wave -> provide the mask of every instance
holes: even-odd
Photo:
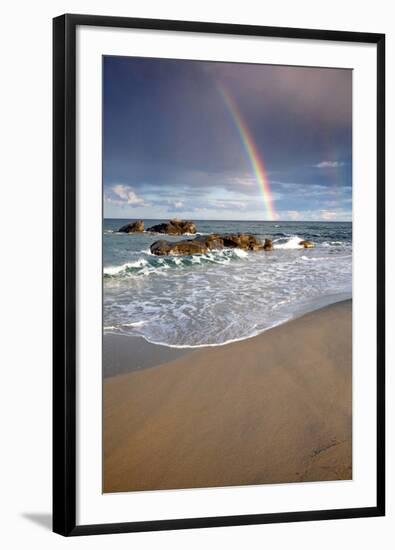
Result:
[[[169,256],[161,257],[154,255],[148,250],[141,250],[148,258],[140,258],[133,262],[127,262],[118,266],[110,266],[104,267],[103,272],[105,279],[136,277],[146,276],[152,274],[162,274],[170,269],[195,267],[199,265],[208,265],[213,264],[222,265],[230,263],[231,261],[244,259],[248,257],[248,252],[240,249],[224,249],[211,251],[204,254],[198,254],[191,256]]]
[[[295,235],[283,242],[286,238],[276,239],[273,242],[274,249],[301,249],[304,247],[300,245],[300,242],[304,240],[304,239],[296,235]]]
[[[104,332],[112,334],[118,334],[131,337],[140,336],[146,341],[152,344],[178,349],[195,349],[211,347],[219,347],[253,338],[263,333],[308,313],[335,303],[341,302],[352,298],[351,291],[344,291],[333,294],[316,297],[308,301],[303,301],[299,304],[293,304],[292,309],[285,312],[276,318],[266,319],[264,324],[250,326],[248,330],[243,334],[239,335],[229,333],[225,328],[216,332],[215,337],[215,341],[180,343],[173,342],[174,333],[169,340],[163,339],[163,334],[159,335],[154,332],[150,335],[150,330],[134,331],[124,330],[129,327],[137,328],[150,324],[144,321],[140,321],[133,323],[125,323],[114,326],[104,326]]]
[[[299,245],[301,241],[305,240],[305,237],[301,237],[297,235],[288,235],[287,238],[283,237],[273,240],[273,244],[275,249],[303,249],[303,245]],[[349,241],[342,241],[334,240],[330,241],[318,242],[313,240],[317,248],[322,247],[326,248],[339,247],[345,247],[351,244]]]
[[[135,322],[125,323],[118,325],[114,326],[116,325],[104,326],[103,328],[104,332],[113,332],[111,331],[120,332],[122,329],[122,327],[133,328],[138,328],[144,326],[146,323],[146,321],[137,321]]]
[[[344,246],[346,243],[343,241],[324,241],[321,246],[325,247],[340,246]]]
[[[123,272],[125,272],[129,270],[138,269],[143,267],[147,264],[146,260],[142,259],[130,263],[126,263],[119,266],[109,266],[104,268],[103,271],[104,275],[113,276],[117,275]]]
[[[197,349],[211,347],[220,347],[225,345],[242,341],[255,337],[271,329],[281,325],[292,319],[292,314],[290,316],[279,321],[273,322],[271,325],[264,328],[253,330],[249,333],[240,337],[236,337],[214,343],[192,344],[181,344],[169,343],[165,341],[156,340],[156,339],[142,333],[137,334],[147,342],[153,344],[176,349]],[[110,326],[112,327],[104,327],[104,331],[113,332],[129,336],[137,336],[132,334],[122,331],[121,327]]]

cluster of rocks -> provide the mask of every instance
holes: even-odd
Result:
[[[196,234],[196,226],[193,222],[174,219],[168,222],[154,225],[146,229],[147,232],[159,233],[163,233],[171,235]],[[143,221],[139,220],[137,221],[131,222],[121,227],[118,231],[127,233],[144,232],[145,230]]]
[[[150,248],[151,253],[159,256],[174,255],[184,255],[203,254],[215,249],[218,250],[222,249],[237,248],[250,251],[260,251],[258,250],[270,251],[274,249],[273,242],[270,238],[262,242],[253,235],[237,233],[239,234],[214,234],[173,242],[163,240],[159,240],[153,243]],[[150,227],[145,231],[154,233],[163,233],[171,235],[196,234],[196,226],[193,222],[173,219],[168,222],[159,224]],[[144,232],[144,222],[140,220],[126,224],[117,231],[127,233],[133,233]],[[304,248],[314,248],[315,245],[309,240],[300,241],[299,245]]]
[[[227,234],[225,235],[213,234],[206,236],[199,236],[193,239],[171,242],[164,240],[160,240],[153,243],[150,248],[152,254],[161,256],[174,255],[184,255],[203,254],[215,249],[216,250],[235,248],[252,251],[265,250],[273,250],[273,245],[272,240],[268,239],[263,243],[253,235],[247,234]]]

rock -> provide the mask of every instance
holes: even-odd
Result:
[[[173,219],[167,223],[163,223],[155,225],[147,229],[147,231],[159,233],[164,233],[172,235],[180,235],[188,233],[191,234],[196,234],[196,226],[193,222]]]
[[[144,222],[140,220],[133,222],[131,222],[121,227],[118,231],[119,232],[131,233],[136,232],[143,232],[144,230]]]
[[[305,248],[313,248],[316,246],[311,241],[305,240],[299,242],[299,245],[304,247]]]
[[[240,248],[246,250],[261,250],[263,247],[262,242],[252,235],[248,234],[232,234],[228,235],[220,235],[219,237],[223,242],[223,248]]]
[[[197,240],[187,240],[179,241],[172,243],[168,241],[164,240],[160,240],[153,243],[150,248],[151,253],[159,256],[176,255],[185,255],[202,254],[206,253],[209,249],[204,242],[196,239]]]
[[[160,240],[153,243],[150,248],[152,254],[159,255],[183,255],[204,254],[214,249],[233,248],[239,248],[245,250],[260,250],[264,249],[264,245],[254,236],[247,234],[239,234],[221,235],[213,234],[206,236],[200,236],[193,239],[189,239],[175,242],[171,242],[164,240]]]
[[[263,247],[264,250],[269,251],[274,249],[273,242],[271,239],[267,239],[266,237]]]

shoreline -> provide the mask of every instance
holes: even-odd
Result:
[[[157,368],[145,368],[105,378],[103,385],[103,491],[109,492],[191,488],[352,479],[352,410],[351,380],[352,374],[351,299],[327,306],[280,325],[251,338],[222,346],[177,350],[183,353],[159,364]]]
[[[148,341],[144,336],[120,334],[108,332],[103,334],[102,364],[103,378],[119,375],[144,369],[156,367],[188,354],[203,350],[245,342],[286,324],[301,318],[309,314],[343,302],[353,301],[352,299],[339,294],[338,300],[328,303],[324,300],[299,311],[297,315],[270,327],[258,333],[216,344],[206,344],[190,346],[173,345]]]

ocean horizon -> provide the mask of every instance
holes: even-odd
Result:
[[[238,222],[265,223],[273,224],[278,223],[284,224],[289,223],[295,224],[300,223],[322,223],[331,224],[352,223],[352,220],[327,220],[324,222],[321,220],[274,220],[265,220],[243,219],[222,219],[208,218],[206,219],[189,217],[186,220],[196,222]],[[132,217],[127,218],[109,217],[103,217],[103,222],[112,220],[127,223],[139,220],[160,223],[168,222],[171,219],[184,219],[183,217],[179,218],[175,216],[168,218],[160,218]]]

